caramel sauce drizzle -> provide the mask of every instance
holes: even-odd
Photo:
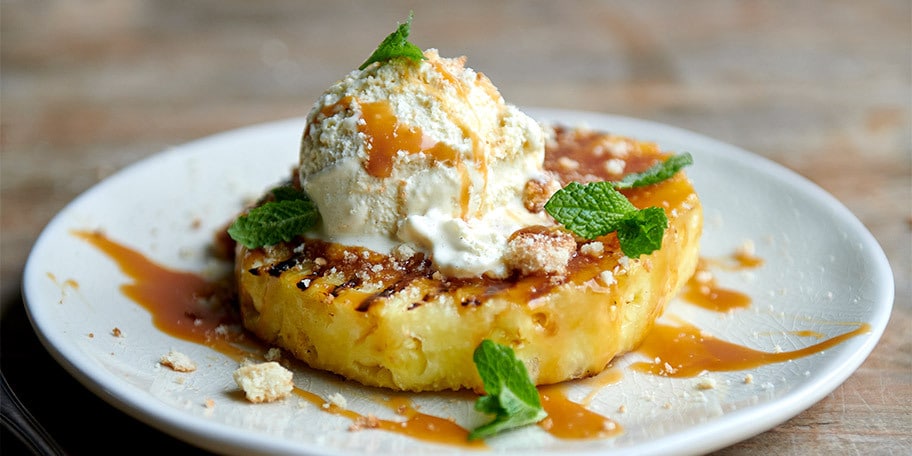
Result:
[[[120,286],[120,290],[129,298],[149,311],[154,326],[163,332],[179,339],[207,346],[239,361],[258,345],[257,341],[247,339],[241,331],[216,331],[220,327],[238,326],[239,318],[226,303],[228,294],[224,286],[206,280],[194,273],[175,271],[153,262],[139,252],[112,240],[100,231],[73,231],[72,234],[88,242],[100,250],[116,263],[123,273],[131,278],[132,282]]]
[[[466,446],[472,448],[487,448],[486,444],[480,440],[468,441],[468,431],[457,424],[452,420],[420,413],[408,398],[402,397],[393,397],[386,400],[387,405],[398,414],[406,418],[405,422],[380,420],[380,429],[392,432],[399,432],[420,439],[460,446]]]
[[[691,303],[709,310],[720,312],[727,312],[737,309],[749,307],[752,302],[751,297],[741,292],[719,286],[711,271],[712,267],[728,270],[738,270],[753,269],[763,265],[763,260],[755,255],[738,250],[727,259],[716,259],[700,258],[695,272],[688,281],[680,294],[681,298]]]
[[[383,178],[389,177],[392,173],[394,159],[401,150],[408,153],[424,153],[439,162],[457,163],[458,154],[455,150],[424,135],[419,127],[407,125],[399,121],[387,101],[360,103],[364,123],[359,123],[359,129],[365,136],[367,141],[368,159],[365,170],[374,177]]]
[[[623,379],[623,372],[619,369],[612,367],[608,367],[596,376],[581,380],[581,383],[590,386],[591,390],[580,402],[580,404],[588,406],[595,397],[604,387],[618,383]]]
[[[694,377],[705,371],[714,372],[744,370],[770,364],[793,360],[819,353],[855,336],[870,332],[870,325],[866,323],[857,323],[857,328],[807,347],[792,351],[771,353],[756,350],[719,339],[704,333],[697,327],[687,324],[679,326],[657,323],[636,351],[650,358],[654,362],[638,362],[631,365],[634,370],[666,377]]]
[[[623,429],[620,425],[611,419],[591,411],[583,405],[569,400],[563,391],[563,386],[559,384],[538,387],[543,408],[549,415],[537,425],[555,437],[566,439],[596,439],[612,437],[622,433]]]
[[[435,141],[422,133],[420,127],[407,125],[399,120],[386,100],[375,102],[361,103],[362,119],[358,126],[360,132],[365,135],[368,158],[365,169],[369,175],[379,178],[386,178],[391,176],[397,154],[403,152],[411,154],[424,153],[434,161],[451,164],[456,167],[462,180],[460,191],[460,205],[463,217],[467,216],[469,210],[471,181],[466,168],[457,151],[444,143]]]
[[[365,136],[365,146],[368,158],[364,166],[368,175],[383,179],[391,176],[395,159],[400,152],[410,154],[423,153],[436,162],[448,163],[455,166],[460,176],[460,205],[463,218],[467,218],[470,213],[472,179],[458,151],[444,143],[436,141],[423,133],[420,127],[409,125],[399,120],[387,99],[373,102],[359,102],[361,113],[361,120],[358,124],[359,132]],[[467,84],[448,71],[440,61],[433,61],[433,68],[442,78],[434,85],[428,84],[429,95],[441,99],[446,97],[445,89],[451,88],[464,97],[471,89]],[[473,161],[480,174],[484,178],[480,194],[485,195],[488,182],[488,166],[485,145],[474,131],[466,125],[460,124],[462,132],[472,143]],[[350,109],[353,98],[347,95],[332,106],[324,106],[319,113],[325,117],[331,116],[338,112]],[[500,96],[492,85],[488,84],[491,97]],[[486,201],[480,201],[479,211],[486,211]],[[458,117],[450,115],[454,120],[458,121]]]
[[[736,309],[749,307],[752,301],[749,295],[719,286],[715,278],[709,270],[707,259],[700,258],[695,272],[691,277],[680,294],[681,298],[691,303],[709,310],[720,312],[726,312]]]
[[[301,398],[327,413],[344,417],[350,419],[353,423],[350,430],[376,429],[407,436],[419,440],[474,449],[483,449],[488,447],[482,440],[468,441],[469,431],[450,420],[426,414],[419,412],[409,399],[400,397],[391,398],[386,401],[388,407],[404,418],[403,420],[392,420],[380,419],[372,415],[364,415],[328,402],[318,395],[295,386],[294,393]]]
[[[134,282],[121,285],[120,289],[129,298],[147,309],[153,317],[153,324],[163,332],[191,341],[205,340],[205,334],[214,331],[218,325],[228,322],[229,318],[222,304],[206,305],[207,300],[215,296],[217,287],[210,282],[193,273],[179,272],[168,269],[150,261],[140,253],[110,239],[99,231],[76,231],[72,233],[90,243],[114,260],[123,273],[131,278]]]

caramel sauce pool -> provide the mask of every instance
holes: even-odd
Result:
[[[120,289],[128,297],[148,310],[153,318],[153,324],[162,331],[170,335],[193,342],[206,342],[207,336],[221,324],[230,322],[230,317],[221,303],[209,306],[205,305],[208,300],[215,297],[217,288],[214,284],[195,274],[174,271],[154,263],[138,252],[111,240],[100,232],[76,231],[75,235],[90,243],[103,252],[118,265],[122,272],[131,278],[134,282],[122,285]]]
[[[858,323],[855,329],[801,349],[783,352],[763,352],[721,340],[705,334],[698,328],[691,325],[674,326],[665,324],[656,324],[637,351],[659,362],[640,362],[630,365],[635,370],[661,376],[676,377],[694,377],[705,371],[713,372],[743,370],[797,359],[821,352],[855,336],[870,332],[870,325],[866,323]]]
[[[737,291],[721,287],[717,283],[715,279],[708,271],[706,260],[700,259],[695,273],[687,282],[680,295],[682,299],[704,308],[719,312],[726,312],[736,309],[749,307],[752,301],[748,295]]]
[[[711,271],[712,267],[727,270],[738,270],[753,269],[763,265],[763,260],[755,255],[740,250],[727,259],[716,259],[700,258],[695,272],[685,285],[680,294],[681,298],[691,303],[707,309],[719,312],[726,312],[741,308],[748,308],[752,301],[750,297],[744,293],[719,286]]]
[[[564,439],[592,439],[613,437],[622,433],[624,429],[613,420],[591,411],[580,404],[570,401],[564,393],[562,385],[538,386],[543,408],[549,416],[539,423],[539,427],[556,437]]]

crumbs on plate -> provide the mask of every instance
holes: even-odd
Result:
[[[192,372],[196,370],[197,366],[190,357],[180,352],[172,350],[167,354],[162,356],[159,362],[160,364],[170,368],[175,371],[180,372]]]

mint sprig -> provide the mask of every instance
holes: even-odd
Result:
[[[641,173],[631,173],[618,182],[595,182],[584,185],[576,182],[572,182],[554,194],[545,205],[545,209],[553,218],[575,234],[587,239],[592,239],[616,231],[622,252],[628,257],[633,259],[661,248],[664,232],[668,225],[668,220],[663,209],[654,207],[639,210],[617,189],[639,187],[660,182],[669,178],[686,166],[692,164],[692,156],[688,153],[678,155],[674,155]]]
[[[227,230],[230,237],[248,248],[256,248],[289,241],[313,227],[317,221],[319,217],[315,203],[309,199],[306,194],[289,186],[283,186],[272,190],[273,200],[251,209],[245,214],[238,217]]]
[[[358,69],[362,70],[374,62],[383,62],[396,57],[405,57],[417,62],[426,58],[420,48],[408,41],[408,37],[410,33],[410,28],[414,13],[410,12],[408,19],[405,23],[398,26],[397,30],[386,37],[366,61],[360,65]]]
[[[663,210],[659,208],[651,208],[644,214],[637,208],[609,182],[595,182],[583,185],[577,182],[571,182],[553,195],[545,205],[545,209],[553,218],[575,234],[590,240],[617,231],[621,248],[625,255],[631,258],[635,258],[661,248],[661,239],[668,222]]]
[[[638,173],[632,173],[625,176],[620,181],[613,183],[616,188],[622,189],[639,187],[649,185],[663,181],[671,177],[683,168],[692,164],[693,160],[691,154],[687,153],[674,155],[663,161],[654,165],[645,171]]]
[[[475,403],[475,409],[480,412],[495,415],[494,419],[470,432],[468,439],[473,440],[487,438],[504,431],[536,423],[545,418],[547,414],[542,407],[538,391],[533,384],[523,363],[516,358],[511,348],[486,339],[475,349],[473,359],[482,381],[486,395],[478,398]]]
[[[668,220],[664,210],[658,207],[649,207],[644,209],[635,211],[622,218],[617,229],[617,234],[621,248],[625,255],[630,258],[637,258],[641,255],[647,255],[661,248],[664,233],[668,225]]]

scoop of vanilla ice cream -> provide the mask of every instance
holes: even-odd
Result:
[[[522,193],[526,181],[542,176],[545,138],[541,125],[507,102],[487,77],[465,66],[465,59],[441,58],[436,50],[428,49],[422,62],[399,58],[352,72],[324,92],[309,114],[301,143],[299,177],[304,189],[315,202],[322,218],[316,234],[331,241],[388,252],[403,242],[418,251],[427,252],[443,273],[456,276],[488,275],[501,276],[507,273],[502,258],[508,236],[519,227],[549,222],[544,214],[531,213],[522,205]]]

